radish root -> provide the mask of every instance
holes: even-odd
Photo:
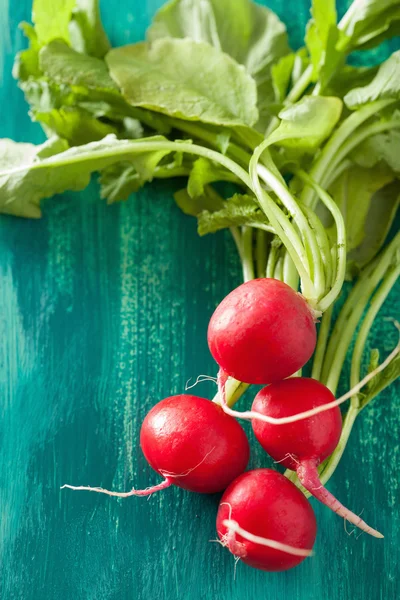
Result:
[[[217,384],[217,378],[207,375],[198,375],[197,379],[196,380],[193,384],[189,385],[189,381],[190,382],[192,378],[189,378],[186,383],[185,387],[185,391],[187,391],[195,387],[196,385],[205,381],[211,381]]]
[[[334,512],[363,531],[377,538],[385,537],[379,532],[371,527],[357,515],[348,509],[342,504],[322,485],[318,473],[316,461],[305,461],[303,460],[296,470],[299,479],[304,488],[308,490],[315,498],[328,507]]]
[[[252,534],[244,529],[235,521],[231,519],[225,519],[222,523],[228,530],[228,534],[226,534],[227,544],[232,553],[242,559],[245,555],[240,555],[233,550],[239,544],[242,546],[236,539],[236,534],[253,543],[268,547],[297,556],[306,557],[312,556],[313,554],[312,550],[296,548],[292,546],[273,540],[265,538]]]
[[[100,493],[116,497],[124,498],[132,496],[148,496],[155,492],[157,492],[167,488],[172,485],[173,482],[172,477],[166,477],[160,484],[146,488],[142,490],[137,490],[133,489],[128,492],[122,492],[110,491],[100,487],[80,486],[74,486],[66,484],[59,489],[65,489],[65,488],[77,491],[88,491]]]
[[[187,476],[204,462],[207,458],[215,449],[214,446],[197,465],[180,474],[176,474],[161,470],[158,472],[164,477],[164,481],[157,485],[146,488],[143,490],[135,490],[134,488],[128,492],[122,492],[110,491],[100,487],[80,486],[74,486],[65,484],[59,489],[71,489],[77,491],[89,491],[106,494],[106,495],[124,498],[132,496],[149,496],[154,493],[170,487],[174,483],[173,479]]]
[[[226,399],[225,387],[228,376],[221,368],[217,376],[219,393],[221,398],[221,405],[225,413],[234,417],[249,420],[256,419],[271,424],[281,425],[295,422],[312,417],[320,413],[334,408],[349,399],[357,393],[379,373],[385,369],[400,352],[400,340],[394,349],[382,363],[365,377],[355,386],[345,394],[339,398],[327,404],[321,405],[309,410],[286,417],[276,418],[265,415],[255,411],[244,411],[242,412],[231,409],[228,405]],[[400,330],[400,324],[395,320],[396,327]]]

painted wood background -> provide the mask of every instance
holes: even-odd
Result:
[[[66,194],[46,202],[43,219],[34,222],[0,217],[0,597],[4,600],[142,600],[152,598],[160,600],[283,600],[391,600],[398,597],[399,475],[400,453],[399,396],[394,387],[379,398],[359,419],[345,456],[328,487],[355,511],[364,510],[365,519],[385,533],[385,541],[346,535],[342,521],[313,501],[319,524],[316,556],[288,574],[265,574],[239,564],[235,581],[233,557],[213,542],[218,497],[197,496],[174,488],[147,499],[134,498],[123,501],[97,495],[58,490],[62,482],[81,483],[117,488],[144,487],[159,480],[146,463],[139,448],[138,437],[141,420],[152,405],[165,396],[183,391],[187,379],[216,371],[206,345],[206,322],[219,300],[240,281],[240,267],[230,237],[224,234],[198,239],[194,221],[182,215],[172,202],[173,182],[150,185],[126,203],[107,207],[99,199],[95,181],[83,194]],[[11,75],[13,56],[24,43],[17,24],[30,18],[30,0],[0,0],[0,58],[2,66],[0,136],[38,143],[43,138],[40,128],[29,121],[26,104]],[[121,44],[142,39],[149,20],[163,0],[120,1],[102,0],[103,18],[113,43]],[[309,9],[308,0],[267,0],[288,25],[293,45],[299,45]],[[370,341],[387,353],[395,342],[395,332],[382,318],[394,314],[396,294],[390,295]],[[252,466],[270,465],[252,438]],[[211,384],[201,384],[195,392],[210,396],[215,392]],[[385,46],[369,58],[380,61],[388,50]]]

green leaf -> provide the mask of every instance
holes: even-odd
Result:
[[[348,169],[334,182],[329,191],[344,216],[347,238],[348,264],[346,277],[351,278],[377,254],[385,240],[399,205],[400,195],[400,182],[396,181],[394,173],[384,164],[379,164],[376,168],[371,169],[353,166]],[[333,237],[335,233],[334,225],[327,230]]]
[[[333,97],[305,96],[298,102],[278,113],[281,120],[280,126],[268,137],[270,144],[277,144],[289,148],[293,148],[300,151],[311,152],[318,148],[326,138],[328,138],[340,117],[342,109],[342,103],[340,99]]]
[[[38,39],[41,45],[45,44],[55,39],[61,39],[69,43],[69,25],[71,18],[72,12],[76,4],[76,0],[33,0],[32,17],[35,26],[35,30]]]
[[[349,46],[354,49],[368,45],[370,47],[376,45],[398,33],[398,23],[400,19],[400,6],[398,0],[357,0],[351,4],[347,12],[341,22],[340,27],[349,38]]]
[[[281,58],[289,54],[290,50],[285,26],[272,11],[249,0],[209,0],[173,0],[163,6],[154,17],[153,22],[148,31],[148,39],[152,41],[162,38],[190,38],[195,41],[205,42],[228,54],[245,67],[249,74],[253,76],[257,84],[259,119],[257,129],[264,133],[274,111],[273,106],[276,101],[272,82],[271,67]]]
[[[111,125],[98,120],[87,111],[81,108],[64,106],[59,109],[53,109],[47,112],[35,112],[35,119],[47,128],[62,138],[67,139],[70,145],[80,145],[88,143],[92,141],[99,140],[111,133],[117,134],[117,129]]]
[[[75,6],[69,28],[71,43],[74,49],[82,53],[88,54],[95,57],[103,58],[110,48],[110,43],[101,22],[98,0],[75,0]]]
[[[374,167],[379,163],[383,161],[389,166],[394,173],[400,175],[400,121],[399,124],[399,129],[392,129],[384,133],[379,134],[370,137],[358,146],[351,156],[351,159],[359,165],[365,168],[370,168]]]
[[[102,170],[100,178],[101,190],[101,198],[107,198],[109,203],[127,199],[131,193],[133,193],[140,189],[145,183],[152,180],[157,167],[162,160],[170,152],[163,150],[156,151],[132,157],[129,161],[119,162],[108,167]],[[166,139],[161,136],[151,138],[154,140],[158,139],[161,140]]]
[[[131,161],[137,170],[141,169],[143,173],[150,173],[147,161],[149,152],[141,152],[144,142],[166,140],[160,136],[139,141],[133,140],[119,140],[113,135],[108,135],[100,141],[92,142],[83,146],[77,146],[59,153],[59,148],[55,146],[56,155],[41,159],[40,153],[44,146],[35,146],[31,144],[19,144],[7,139],[0,141],[0,163],[2,167],[0,174],[0,212],[20,216],[37,218],[41,216],[40,205],[40,200],[68,190],[82,190],[89,184],[91,174],[95,171],[100,171],[118,162]],[[139,168],[141,157],[143,161]],[[158,153],[158,148],[153,150]]]
[[[271,67],[271,71],[272,83],[275,94],[275,99],[278,103],[282,103],[286,97],[295,61],[295,53],[290,53],[283,57]]]
[[[268,224],[265,214],[261,211],[260,207],[253,197],[248,195],[236,194],[233,197],[226,201],[221,209],[213,212],[204,209],[198,216],[198,233],[202,236],[210,233],[214,233],[219,230],[233,226],[244,225],[255,223]]]
[[[400,377],[400,355],[398,354],[389,364],[386,368],[375,376],[369,383],[364,393],[360,393],[360,409],[365,407],[368,404],[382,391]],[[376,357],[371,357],[375,364]],[[372,371],[371,364],[368,372]],[[379,352],[378,357],[379,359]]]
[[[168,133],[171,129],[162,115],[135,108],[126,103],[114,81],[110,77],[105,62],[97,58],[76,52],[64,43],[57,40],[40,49],[40,66],[39,75],[19,82],[29,104],[34,118],[43,123],[46,134],[51,135],[55,132],[59,135],[64,136],[62,129],[49,129],[50,121],[53,125],[62,124],[62,120],[45,115],[55,109],[65,109],[70,115],[72,107],[76,109],[75,122],[80,119],[82,110],[91,113],[93,118],[105,117],[112,122],[110,132],[117,128],[121,137],[137,137],[138,121],[161,133]],[[95,130],[107,132],[102,125],[91,124]],[[100,138],[96,133],[89,142]],[[135,133],[131,130],[134,121]],[[74,139],[67,137],[74,144]]]
[[[230,172],[220,166],[213,163],[205,158],[199,157],[194,163],[189,177],[187,189],[190,197],[195,198],[195,197],[204,195],[204,189],[206,185],[214,182],[223,181],[238,182],[237,178]]]
[[[370,67],[357,67],[350,65],[345,65],[337,71],[335,73],[329,82],[325,87],[324,94],[331,96],[337,96],[343,99],[345,95],[355,88],[368,85],[374,78],[378,70],[378,66]]]
[[[31,77],[40,77],[41,73],[38,61],[38,54],[40,46],[35,29],[33,26],[27,23],[21,23],[20,26],[25,36],[29,41],[29,48],[18,53],[16,56],[13,69],[13,74],[14,78],[24,81],[28,80]]]
[[[376,75],[370,83],[363,87],[353,89],[344,97],[344,101],[348,108],[355,109],[362,105],[378,100],[385,99],[391,99],[395,100],[400,98],[400,50],[391,55],[380,67]]]
[[[201,0],[173,0],[163,6],[156,14],[148,31],[148,40],[153,41],[164,37],[179,38],[189,38],[198,42],[205,42],[230,55],[239,63],[245,66],[247,71],[256,78],[263,77],[270,66],[280,58],[290,51],[288,44],[285,26],[272,11],[249,0]]]
[[[196,217],[203,211],[213,211],[221,209],[224,203],[221,197],[215,192],[211,186],[205,186],[203,195],[194,197],[190,196],[186,188],[178,191],[174,195],[175,202],[178,206],[185,214]]]
[[[228,131],[222,131],[216,135],[216,141],[218,148],[223,155],[225,155],[228,149],[230,143],[231,137],[231,133]]]
[[[324,65],[328,42],[330,34],[332,28],[336,29],[337,16],[336,9],[336,4],[335,0],[313,0],[311,11],[312,17],[307,26],[305,41],[311,57],[311,61],[313,65],[313,81],[315,81],[318,77],[321,66]]]
[[[207,44],[193,41],[189,39],[176,39],[164,38],[151,43],[140,43],[111,50],[106,59],[112,76],[119,86],[128,102],[134,106],[144,107],[186,120],[197,120],[211,124],[232,126],[240,124],[253,125],[258,117],[256,105],[256,86],[254,80],[246,73],[245,69],[229,57]]]
[[[83,88],[103,90],[114,92],[118,92],[118,87],[110,76],[105,62],[97,58],[77,52],[61,41],[56,40],[45,46],[40,50],[39,57],[40,68],[49,78],[56,82],[73,86],[78,86]]]

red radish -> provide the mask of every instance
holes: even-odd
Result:
[[[162,400],[152,408],[145,418],[141,428],[140,441],[143,452],[151,467],[166,479],[158,485],[144,490],[132,490],[128,492],[112,492],[98,488],[68,486],[63,487],[100,492],[115,496],[124,497],[135,495],[148,495],[173,484],[190,491],[204,493],[213,493],[222,491],[239,475],[245,470],[249,457],[249,444],[244,431],[235,419],[225,414],[220,406],[206,399],[190,395],[177,395]]]
[[[231,292],[218,306],[211,318],[208,329],[208,342],[211,353],[218,364],[224,372],[240,381],[251,384],[266,384],[286,378],[304,366],[313,353],[316,342],[316,331],[313,314],[303,297],[283,282],[268,278],[262,278],[244,283]]]
[[[311,506],[300,490],[291,482],[281,474],[271,469],[258,469],[241,474],[227,489],[221,500],[217,516],[217,532],[222,544],[245,563],[253,567],[267,571],[283,571],[296,566],[311,554],[316,535],[316,520]]]
[[[366,532],[376,537],[383,538],[382,534],[371,528],[359,517],[346,508],[329,492],[324,488],[320,481],[317,468],[319,464],[332,454],[338,443],[341,434],[342,424],[340,409],[335,406],[329,410],[316,414],[311,417],[290,423],[282,424],[267,423],[258,419],[252,420],[253,429],[257,439],[269,455],[284,466],[296,472],[302,485],[315,497],[339,515]],[[302,378],[291,378],[271,385],[262,389],[256,396],[252,408],[252,412],[275,418],[283,418],[327,404],[335,401],[334,396],[327,387],[314,379]]]

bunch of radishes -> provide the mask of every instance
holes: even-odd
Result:
[[[339,404],[346,397],[336,400],[328,388],[316,380],[295,376],[312,355],[316,344],[315,315],[302,296],[284,283],[274,279],[263,278],[250,281],[240,286],[228,295],[217,308],[209,323],[208,341],[211,352],[220,368],[218,377],[219,403],[191,395],[179,395],[164,399],[151,409],[143,423],[140,436],[141,447],[148,462],[164,479],[160,484],[150,488],[123,493],[88,487],[64,486],[74,489],[84,489],[121,497],[150,494],[173,485],[198,493],[213,493],[225,490],[217,513],[217,530],[220,540],[235,556],[251,566],[268,571],[285,570],[295,566],[311,553],[316,534],[316,523],[313,511],[305,496],[289,479],[272,469],[261,469],[245,472],[249,457],[249,445],[245,433],[234,417],[251,418],[256,438],[273,459],[296,472],[304,488],[339,515],[374,537],[384,537],[346,508],[324,488],[319,479],[317,468],[334,450],[340,438],[342,422]],[[242,414],[232,410],[226,398],[225,387],[228,376],[249,384],[262,384],[266,386],[255,397],[251,411]]]

